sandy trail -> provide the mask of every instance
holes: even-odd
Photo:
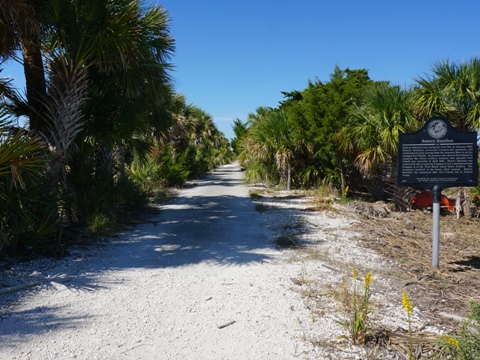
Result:
[[[302,330],[293,311],[301,308],[301,299],[292,291],[289,277],[298,274],[302,265],[286,261],[284,254],[271,244],[267,224],[263,223],[241,182],[242,174],[237,165],[229,165],[219,169],[212,175],[183,190],[173,202],[162,207],[162,212],[154,220],[157,224],[144,224],[94,249],[72,251],[72,256],[61,261],[53,268],[37,269],[35,277],[43,283],[0,317],[0,354],[3,359],[292,359],[303,351]]]

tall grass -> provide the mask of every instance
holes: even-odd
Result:
[[[345,321],[340,323],[349,333],[349,337],[352,344],[363,344],[370,329],[370,322],[369,316],[371,312],[370,295],[371,297],[371,283],[375,280],[370,272],[366,273],[363,280],[363,292],[360,292],[357,286],[358,273],[354,267],[353,272],[353,291],[351,295],[350,307],[348,316],[349,318]]]

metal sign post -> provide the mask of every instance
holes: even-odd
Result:
[[[400,134],[399,141],[397,179],[397,186],[418,188],[431,190],[433,203],[432,256],[432,267],[439,268],[440,203],[442,189],[450,187],[473,187],[478,185],[478,157],[477,132],[461,132],[456,130],[447,119],[440,117],[435,117],[428,120],[420,130],[414,133]]]
[[[432,242],[432,265],[435,269],[439,267],[439,254],[440,242],[439,238],[440,232],[440,207],[441,193],[441,189],[438,185],[433,187],[433,204],[432,211],[433,215]]]

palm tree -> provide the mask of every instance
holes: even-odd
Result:
[[[41,115],[43,113],[46,90],[46,85],[42,55],[42,46],[41,42],[42,36],[42,10],[47,2],[43,0],[27,1],[29,0],[4,0],[0,5],[0,58],[13,58],[19,60],[16,55],[17,51],[21,50],[23,64],[26,83],[26,91],[28,106],[27,112],[22,114],[28,116],[31,129],[37,131],[44,129],[44,120]]]
[[[100,88],[100,93],[118,93],[116,101],[121,104],[133,104],[124,98],[135,99],[135,103],[142,101],[144,119],[136,122],[136,126],[164,126],[166,98],[171,95],[170,78],[168,71],[170,66],[167,62],[174,48],[174,43],[168,32],[168,15],[162,7],[153,6],[144,11],[139,0],[68,1],[64,0],[55,1],[41,0],[30,1],[22,0],[16,1],[4,0],[0,7],[0,58],[16,58],[17,50],[22,49],[27,89],[28,112],[23,114],[30,117],[30,128],[38,132],[47,132],[49,119],[43,116],[47,97],[47,87],[42,58],[43,54],[47,65],[57,61],[59,56],[66,57],[69,63],[73,59],[89,68],[90,87],[96,86],[89,95],[96,95],[95,91]],[[132,129],[119,124],[115,128]],[[104,133],[105,128],[101,127],[99,133]],[[126,138],[131,138],[131,132]],[[128,121],[132,122],[132,116]]]
[[[172,93],[168,60],[174,49],[174,42],[169,33],[167,12],[157,5],[144,10],[139,0],[72,1],[66,0],[51,1],[45,0],[27,1],[21,0],[15,2],[3,1],[0,7],[0,33],[13,41],[0,48],[0,54],[5,57],[12,56],[17,49],[22,49],[27,85],[27,94],[31,129],[43,134],[56,156],[57,180],[66,187],[66,165],[69,160],[70,176],[75,176],[75,169],[82,171],[73,161],[79,160],[78,156],[74,159],[69,158],[76,147],[85,151],[81,164],[85,160],[93,162],[92,173],[99,174],[99,168],[111,169],[110,176],[114,176],[114,164],[122,176],[124,167],[125,155],[128,151],[146,153],[150,145],[151,134],[157,133],[170,122],[166,110]],[[36,65],[34,60],[43,59],[47,65],[48,75],[46,82],[43,61]]]
[[[480,127],[480,58],[474,58],[470,60],[462,63],[453,63],[449,61],[439,62],[435,63],[432,70],[432,75],[418,78],[417,85],[414,90],[414,97],[418,111],[425,120],[433,116],[443,116],[449,119],[458,130],[463,131],[474,131]]]
[[[190,105],[185,108],[184,114],[185,124],[185,139],[187,139],[189,145],[194,147],[196,152],[196,164],[200,173],[204,173],[225,162],[230,156],[229,144],[223,133],[220,132],[216,126],[211,115],[194,105]]]
[[[67,164],[72,151],[75,149],[75,140],[77,136],[83,129],[83,118],[82,107],[86,100],[87,84],[87,72],[88,68],[83,63],[75,61],[66,57],[59,57],[50,63],[49,69],[50,73],[48,85],[48,92],[49,102],[45,104],[46,116],[48,120],[46,127],[42,134],[48,145],[53,156],[52,163],[53,174],[58,186],[67,189]]]
[[[171,67],[168,61],[174,49],[174,41],[170,36],[168,28],[168,14],[162,7],[154,6],[143,11],[139,0],[120,0],[110,1],[105,0],[92,2],[66,2],[51,8],[49,22],[53,25],[49,40],[53,44],[60,44],[65,55],[73,59],[79,59],[89,67],[89,77],[92,99],[96,96],[107,97],[110,103],[115,102],[111,109],[125,108],[126,104],[130,106],[129,100],[142,104],[137,108],[146,108],[141,114],[158,114],[164,108],[168,98],[172,95],[169,71]],[[151,116],[145,116],[142,120],[136,122],[134,127],[158,124],[159,120]],[[112,121],[111,117],[118,115],[106,114],[109,119],[94,119],[95,123]],[[100,112],[98,98],[93,110]],[[135,122],[135,118],[130,117],[128,121]],[[58,46],[51,48],[57,53]],[[132,125],[118,124],[127,126],[131,129]],[[90,118],[96,114],[88,114]],[[106,129],[101,128],[101,133]]]
[[[432,75],[418,78],[417,85],[414,90],[414,97],[416,102],[417,110],[423,119],[426,120],[433,116],[443,116],[450,120],[455,127],[461,131],[476,131],[480,126],[480,58],[475,58],[461,63],[453,63],[449,61],[439,62],[435,63],[432,70]],[[457,195],[459,201],[463,198],[463,209],[464,213],[468,218],[472,215],[470,209],[470,197],[464,188],[460,188]]]
[[[284,111],[265,108],[258,108],[257,113],[250,116],[250,121],[253,123],[247,132],[245,142],[245,150],[252,156],[265,161],[273,161],[280,176],[280,181],[287,184],[287,189],[290,189],[291,175],[291,167],[295,152],[301,141],[295,137],[294,124]]]
[[[403,132],[413,131],[417,127],[418,123],[413,114],[413,105],[410,92],[403,90],[397,86],[391,86],[385,83],[380,83],[368,89],[358,103],[352,106],[347,125],[342,128],[338,134],[337,139],[340,149],[355,156],[355,165],[365,177],[381,179],[382,184],[389,179],[393,182],[397,155],[399,134]],[[378,192],[371,190],[377,198],[382,197],[383,185],[378,188]]]
[[[46,36],[49,45],[48,52],[48,61],[54,64],[59,63],[58,54],[66,59],[66,63],[73,63],[76,70],[68,73],[77,77],[68,79],[70,83],[85,89],[79,80],[80,76],[88,82],[88,91],[83,102],[73,102],[74,106],[81,106],[81,113],[76,112],[74,108],[69,111],[82,117],[83,127],[77,146],[92,163],[85,166],[98,175],[125,178],[125,159],[128,154],[138,153],[142,158],[146,155],[151,145],[152,134],[158,134],[169,125],[168,115],[165,109],[171,100],[172,92],[169,73],[170,66],[167,61],[174,49],[174,42],[168,32],[168,15],[162,7],[154,6],[144,10],[138,0],[98,1],[79,2],[63,1],[53,2],[48,12],[48,21],[52,26]],[[83,175],[72,172],[71,177]],[[81,172],[86,170],[71,166]],[[83,77],[85,70],[88,76]],[[80,129],[73,125],[72,129]]]
[[[232,127],[235,135],[235,137],[231,142],[231,146],[235,154],[238,155],[240,154],[239,144],[243,141],[242,140],[246,133],[247,129],[247,124],[242,122],[240,119],[236,118],[233,123]]]
[[[164,179],[167,184],[174,186],[182,184],[187,178],[204,174],[208,171],[230,160],[232,155],[229,142],[216,126],[211,115],[193,104],[186,105],[184,95],[178,94],[173,97],[170,110],[173,121],[172,125],[164,131],[162,135],[155,144],[152,154],[156,162],[160,164],[160,177]]]
[[[31,130],[44,136],[54,157],[49,168],[54,168],[56,191],[61,187],[72,195],[69,199],[81,207],[91,200],[96,188],[104,184],[112,198],[105,201],[105,197],[97,196],[95,201],[105,208],[112,204],[117,208],[120,201],[118,195],[111,192],[119,180],[117,171],[122,173],[126,152],[147,152],[150,146],[152,134],[159,134],[169,123],[168,107],[172,97],[168,60],[174,49],[174,42],[169,33],[167,12],[161,7],[143,8],[139,0],[108,0],[94,1],[4,0],[0,5],[0,59],[14,58],[24,63],[27,86],[28,108],[21,108],[21,98],[2,84],[1,89],[17,105],[16,114],[29,116]],[[64,198],[59,196],[60,210],[65,208]]]

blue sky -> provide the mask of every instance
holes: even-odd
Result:
[[[372,80],[385,80],[406,87],[412,84],[414,78],[429,72],[434,62],[448,59],[457,62],[465,61],[480,55],[480,27],[478,23],[480,0],[447,0],[361,1],[346,0],[340,1],[306,0],[293,1],[275,0],[164,0],[160,1],[147,1],[145,5],[157,3],[164,6],[170,15],[170,31],[176,42],[176,52],[172,60],[174,67],[172,74],[176,90],[186,96],[188,103],[193,103],[212,115],[218,128],[229,138],[233,137],[231,126],[233,119],[238,118],[243,121],[260,106],[276,107],[283,98],[281,91],[304,90],[309,79],[327,81],[335,66],[353,69],[366,68]],[[4,66],[3,75],[22,77],[18,67]]]
[[[476,0],[444,1],[440,0],[368,1],[335,1],[313,0],[288,1],[280,0],[165,0],[161,2],[170,14],[172,34],[177,43],[176,56],[172,59],[176,68],[174,75],[177,91],[184,93],[188,101],[197,105],[212,115],[217,125],[229,138],[233,137],[230,122],[237,117],[243,121],[260,106],[276,106],[283,98],[281,91],[302,90],[306,87],[309,79],[327,81],[335,66],[354,69],[367,68],[372,80],[387,80],[402,86],[410,86],[416,76],[427,73],[435,61],[448,59],[461,62],[480,55],[480,27],[478,21],[480,2]]]

